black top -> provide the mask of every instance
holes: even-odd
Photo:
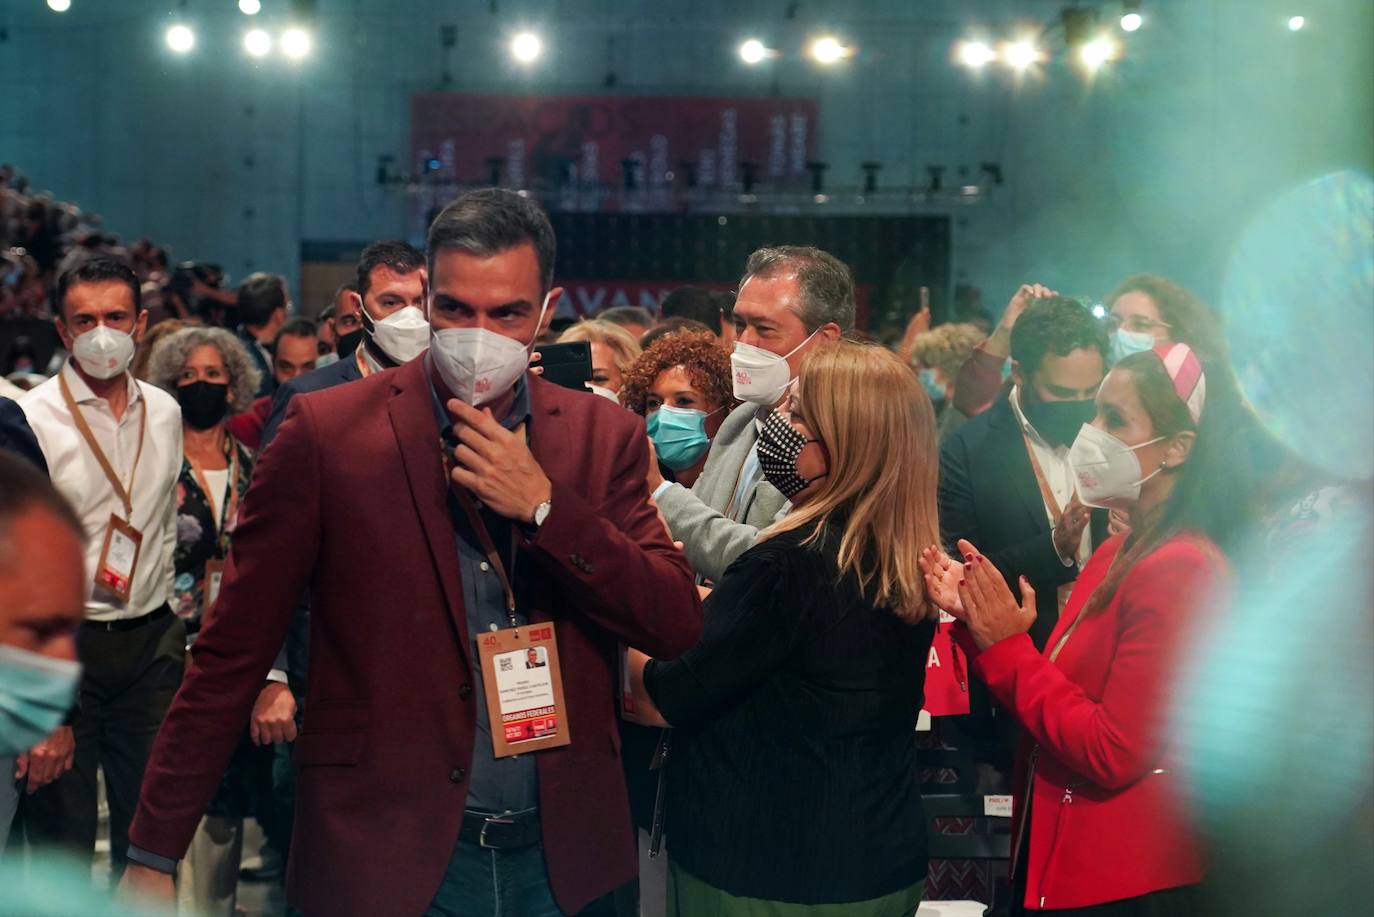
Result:
[[[676,864],[698,878],[732,895],[805,904],[858,902],[913,886],[926,877],[926,831],[916,769],[915,725],[921,707],[926,658],[935,628],[932,621],[913,626],[862,598],[855,579],[837,575],[838,532],[831,531],[816,545],[803,547],[806,531],[785,533],[758,544],[736,560],[705,604],[703,633],[698,645],[674,662],[650,662],[644,674],[648,693],[675,730],[666,776],[666,845]]]

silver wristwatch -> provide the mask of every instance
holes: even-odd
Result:
[[[533,524],[536,529],[542,525],[550,513],[552,504],[551,500],[546,500],[536,506],[533,512]]]

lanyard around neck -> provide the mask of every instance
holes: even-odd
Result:
[[[125,521],[132,524],[132,493],[137,470],[143,449],[146,430],[147,412],[146,404],[140,414],[139,441],[127,488],[123,484],[103,450],[100,446],[73,396],[64,374],[58,373],[59,387],[68,408],[73,417],[75,425],[96,459],[104,474],[125,508]]]
[[[230,458],[228,478],[226,484],[226,492],[221,503],[219,518],[214,520],[213,513],[213,502],[208,481],[203,466],[188,454],[185,458],[191,467],[197,483],[209,504],[217,533],[222,533],[236,511],[238,494],[237,487],[239,464],[238,452],[230,439],[226,438],[226,449]]]

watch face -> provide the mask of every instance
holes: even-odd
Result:
[[[543,502],[535,509],[534,516],[534,522],[536,526],[541,525],[547,517],[551,509],[551,502]]]

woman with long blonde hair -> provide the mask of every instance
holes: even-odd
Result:
[[[629,674],[639,702],[676,730],[663,778],[669,869],[669,914],[792,914],[911,915],[921,900],[926,872],[926,829],[916,777],[915,723],[921,707],[925,664],[936,621],[918,565],[921,547],[937,536],[936,483],[938,465],[934,411],[919,382],[897,358],[880,347],[844,342],[815,349],[807,358],[785,410],[768,416],[758,438],[758,459],[766,478],[789,498],[793,509],[731,566],[705,604],[705,630],[697,646],[672,663],[630,655]]]

